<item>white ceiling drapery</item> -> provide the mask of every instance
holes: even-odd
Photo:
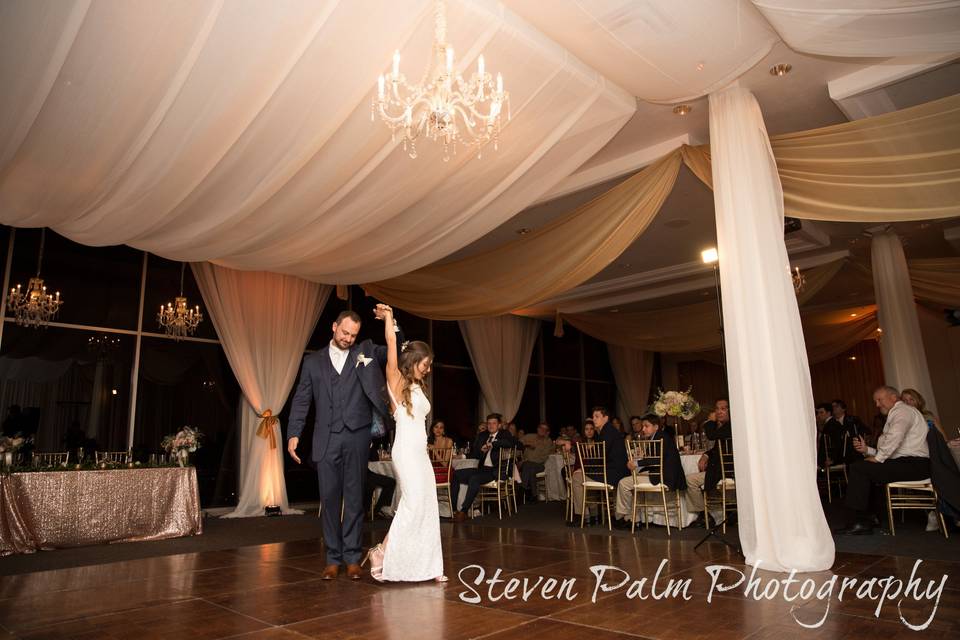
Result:
[[[480,161],[466,148],[446,163],[437,144],[420,141],[417,160],[410,159],[381,122],[371,122],[371,102],[378,75],[388,69],[393,50],[401,49],[403,71],[415,82],[423,72],[433,39],[432,1],[395,2],[363,1],[266,3],[252,0],[152,2],[15,0],[0,7],[0,197],[0,222],[20,226],[45,226],[86,245],[127,244],[172,259],[215,262],[232,268],[281,272],[329,283],[354,283],[394,277],[439,260],[492,230],[543,195],[603,146],[635,111],[635,99],[492,0],[449,3],[448,34],[466,76],[483,52],[488,71],[502,71],[511,97],[512,121],[505,125],[499,152],[486,148]]]

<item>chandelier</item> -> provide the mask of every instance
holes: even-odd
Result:
[[[63,302],[58,291],[54,295],[49,294],[43,280],[40,276],[45,240],[45,227],[41,231],[41,237],[37,271],[36,276],[29,279],[27,290],[23,292],[20,284],[10,290],[9,305],[18,325],[36,328],[47,325],[54,318]]]
[[[794,289],[797,296],[804,290],[806,283],[806,277],[800,271],[799,267],[795,267],[793,272],[791,274]]]
[[[160,327],[164,329],[167,336],[171,336],[178,342],[180,338],[192,335],[203,318],[199,305],[188,309],[187,299],[183,294],[183,287],[186,263],[181,264],[180,294],[173,303],[169,303],[165,306],[161,304],[157,319]]]
[[[104,362],[108,361],[112,358],[112,354],[119,348],[120,342],[119,338],[106,335],[98,335],[89,338],[87,345],[90,352],[96,355],[97,361]]]
[[[502,109],[506,105],[508,122],[510,118],[509,95],[504,91],[502,74],[498,73],[495,80],[485,69],[483,55],[479,55],[476,73],[467,82],[455,69],[454,49],[446,42],[446,21],[445,2],[438,0],[435,4],[435,33],[430,62],[420,83],[412,86],[400,71],[400,52],[394,52],[392,72],[387,76],[379,75],[377,97],[372,101],[371,120],[375,120],[375,111],[391,130],[393,140],[401,136],[404,149],[412,159],[417,157],[416,141],[421,135],[443,144],[443,160],[448,161],[451,153],[456,154],[457,143],[476,148],[479,158],[483,146],[492,141],[495,151],[498,147]]]

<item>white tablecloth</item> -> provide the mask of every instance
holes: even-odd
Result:
[[[370,461],[368,465],[369,470],[375,473],[393,478],[396,477],[392,461]],[[477,468],[479,461],[471,458],[465,459],[454,459],[452,465],[454,471],[464,468]],[[451,517],[450,507],[446,500],[439,500],[439,509],[441,517]],[[389,508],[391,514],[395,511],[400,499],[400,490],[398,485],[393,496],[393,500]],[[459,494],[456,498],[458,507],[462,502],[466,492],[466,485],[461,485]]]

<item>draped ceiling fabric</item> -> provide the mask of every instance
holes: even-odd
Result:
[[[505,422],[512,421],[520,405],[528,378],[532,352],[539,334],[540,321],[509,315],[461,321],[459,325],[480,385],[485,407],[483,414],[491,412],[502,413]]]
[[[243,392],[240,414],[241,441],[239,505],[228,517],[263,516],[265,506],[276,505],[285,513],[293,513],[288,504],[283,471],[283,456],[286,448],[278,421],[266,426],[267,438],[258,434],[261,418],[268,410],[273,415],[279,414],[294,383],[304,349],[333,287],[308,282],[296,277],[264,272],[237,271],[206,263],[193,263],[192,267],[203,298],[234,374]]]
[[[549,10],[544,10],[544,0],[504,0],[507,6],[590,65],[635,95],[647,101],[673,103],[695,99],[728,84],[759,62],[780,39],[761,14],[746,0],[719,2],[715,0],[686,0],[681,4],[671,0],[549,0]]]
[[[914,259],[907,262],[910,279],[914,294],[919,299],[953,308],[960,308],[960,258],[954,257],[946,258]]]
[[[412,313],[437,320],[450,320],[503,314],[570,289],[590,278],[614,261],[647,227],[674,186],[681,164],[681,154],[678,150],[657,161],[615,187],[563,217],[529,234],[495,249],[447,263],[427,267],[395,279],[363,285],[367,293]]]
[[[783,236],[784,200],[773,154],[758,103],[748,89],[734,87],[709,96],[712,168],[722,299],[731,419],[734,441],[739,536],[747,565],[774,571],[823,571],[834,565],[834,545],[817,490],[814,406],[806,349]]]
[[[952,0],[753,0],[753,4],[793,50],[805,53],[832,56],[859,57],[887,57],[934,53],[951,53],[960,51],[960,2]]]
[[[514,312],[529,316],[534,305],[583,283],[615,260],[649,225],[675,183],[680,161],[712,189],[710,149],[684,145],[605,193],[531,234],[466,258],[425,267],[399,278],[363,285],[367,292],[393,305],[430,318],[451,320]],[[770,138],[784,193],[785,214],[798,218],[837,221],[908,221],[960,215],[960,94],[884,115],[834,126]],[[663,329],[686,333],[682,325]]]
[[[499,152],[486,148],[481,161],[466,148],[444,163],[440,145],[420,143],[418,159],[410,159],[383,123],[369,120],[377,76],[388,69],[394,49],[401,50],[401,70],[415,79],[424,71],[433,40],[433,6],[431,0],[323,2],[304,0],[273,3],[256,0],[158,2],[94,0],[9,0],[0,10],[0,223],[23,227],[47,226],[78,243],[97,246],[125,244],[174,260],[211,261],[231,268],[286,273],[329,284],[352,284],[395,277],[439,260],[489,232],[541,197],[598,151],[636,111],[635,99],[493,0],[448,3],[448,32],[466,76],[473,71],[482,51],[488,71],[503,71],[513,119],[504,126]]]

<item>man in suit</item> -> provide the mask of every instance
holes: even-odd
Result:
[[[350,579],[360,578],[361,530],[364,513],[363,489],[371,440],[371,425],[376,414],[380,420],[388,411],[383,391],[385,386],[386,347],[373,344],[370,340],[355,344],[361,324],[361,317],[353,311],[343,311],[332,325],[333,336],[328,346],[303,358],[299,382],[292,401],[288,430],[288,451],[297,464],[301,462],[296,452],[311,400],[316,408],[311,457],[317,464],[327,565],[322,574],[323,579],[336,579],[341,564],[346,564]],[[385,305],[377,305],[376,317],[381,319]],[[341,523],[341,499],[343,504],[343,515]]]
[[[847,406],[843,400],[837,399],[832,402],[832,415],[824,424],[823,431],[830,439],[830,447],[827,454],[832,463],[851,463],[861,458],[855,451],[852,445],[852,439],[864,435],[866,430],[859,418],[846,414]],[[845,452],[843,448],[845,434],[848,439],[848,445]]]
[[[451,480],[451,494],[454,500],[458,500],[460,485],[467,485],[467,491],[462,505],[453,513],[454,522],[464,522],[472,504],[480,490],[480,486],[496,479],[501,450],[516,447],[516,442],[507,430],[502,428],[502,415],[493,412],[486,417],[486,430],[478,434],[471,447],[471,457],[479,461],[478,467],[459,469],[455,471]],[[512,469],[505,472],[512,475]]]
[[[702,456],[698,463],[699,472],[686,476],[687,487],[686,499],[689,512],[697,514],[697,519],[689,526],[702,526],[706,525],[703,514],[704,507],[703,490],[714,490],[722,477],[720,452],[716,441],[723,441],[725,448],[732,440],[732,433],[729,415],[729,402],[727,398],[716,399],[714,410],[709,415],[708,420],[703,426],[706,437],[714,443],[713,447]]]
[[[592,419],[597,432],[596,439],[605,443],[606,473],[608,484],[616,488],[621,479],[630,474],[627,464],[628,459],[623,433],[616,429],[610,421],[606,407],[598,406],[592,409]]]
[[[647,473],[650,484],[659,485],[662,481],[672,491],[684,490],[687,486],[675,437],[668,434],[661,424],[658,415],[650,413],[640,418],[640,438],[644,440],[662,440],[663,473],[664,477],[660,478],[660,460],[656,458],[642,458],[628,461],[627,466],[631,472],[635,470],[638,474]],[[632,504],[634,479],[632,474],[621,479],[617,487],[616,521],[613,526],[620,529],[630,529],[630,522],[627,518],[632,515]]]

